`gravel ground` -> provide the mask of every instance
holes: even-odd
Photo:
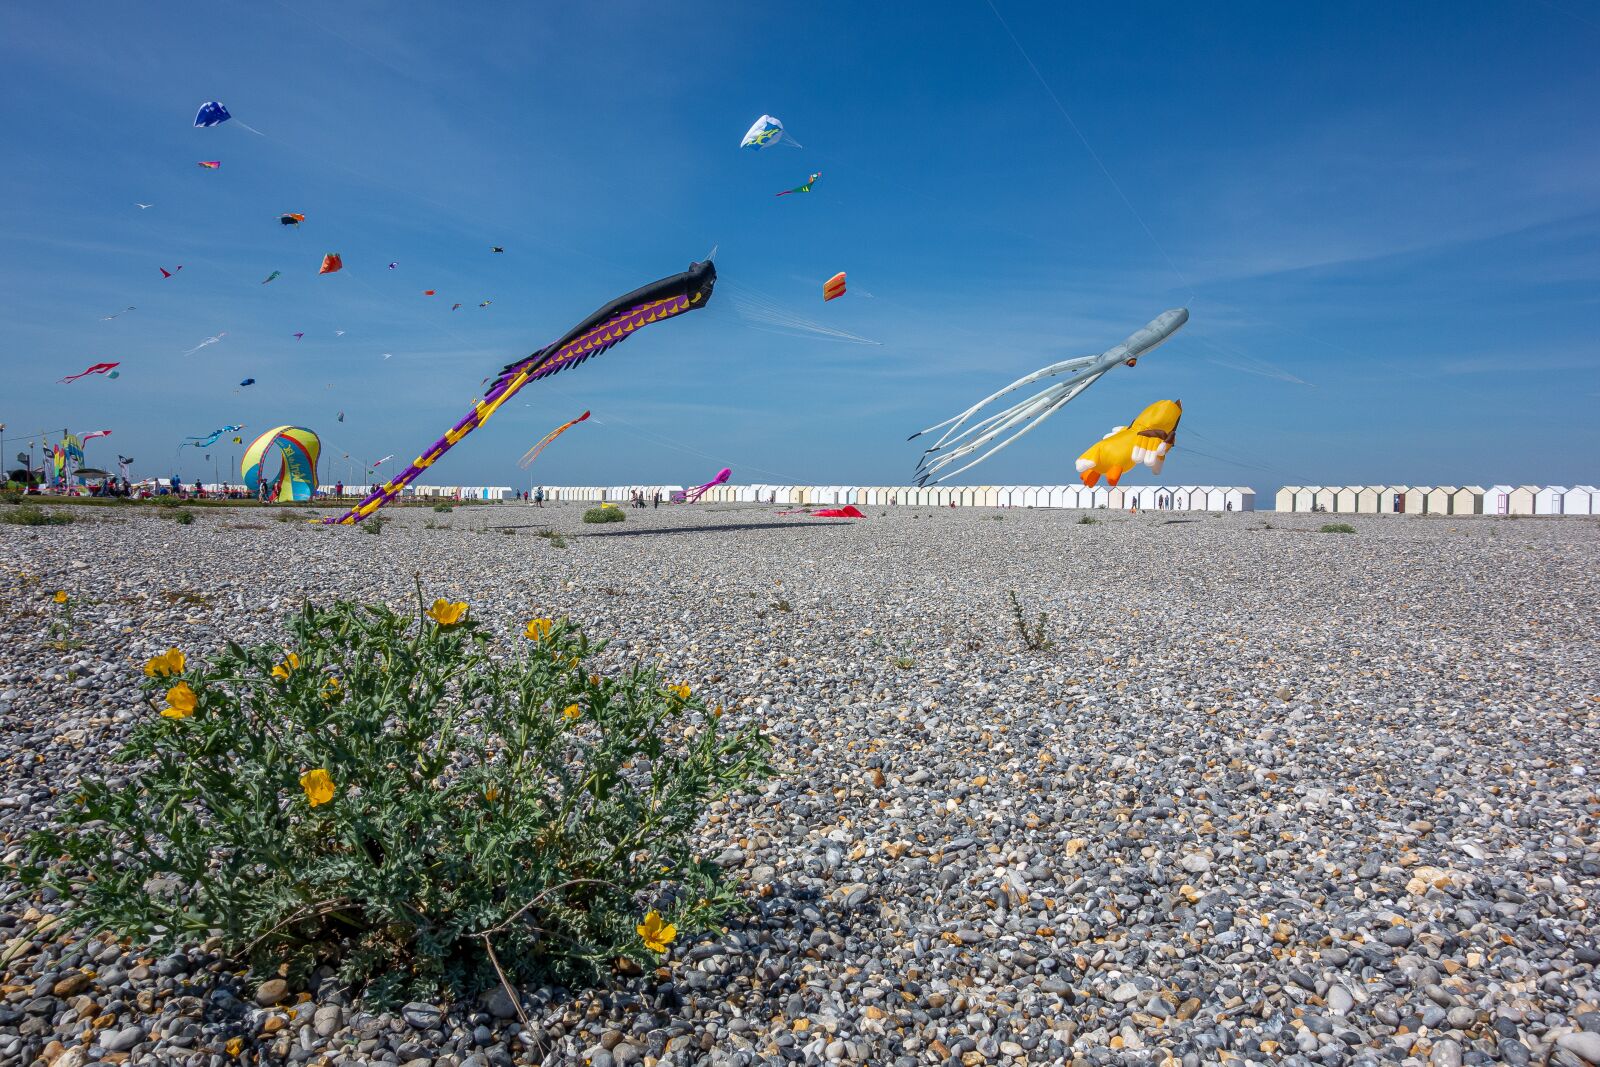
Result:
[[[136,716],[138,663],[174,643],[199,656],[225,636],[265,640],[300,597],[350,592],[403,604],[416,571],[427,594],[464,599],[507,632],[531,615],[574,614],[621,657],[647,656],[772,735],[783,778],[707,813],[702,845],[746,881],[756,909],[719,939],[675,944],[666,969],[602,993],[524,990],[533,1028],[522,1032],[507,996],[372,1015],[327,980],[308,990],[242,985],[204,945],[164,958],[107,940],[71,940],[48,928],[62,902],[21,896],[0,866],[0,1063],[225,1064],[235,1037],[248,1063],[510,1064],[990,1063],[1600,1064],[1600,800],[1594,786],[1600,758],[1600,521],[1339,516],[1356,534],[1319,534],[1320,516],[1099,514],[898,508],[853,524],[714,505],[629,513],[624,525],[583,527],[578,506],[398,510],[382,533],[277,523],[260,511],[202,510],[188,527],[133,509],[89,511],[72,527],[1,527],[0,851],[43,824],[80,774],[99,773]],[[61,655],[46,646],[54,589],[71,593],[81,650]],[[1009,614],[1007,589],[1043,624],[1050,649],[1027,650]],[[568,535],[566,549],[533,535],[546,525]]]

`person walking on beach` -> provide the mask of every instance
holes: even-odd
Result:
[[[658,509],[661,503],[661,493],[658,488],[653,494],[652,503],[652,509]]]
[[[543,507],[544,499],[544,491],[542,486],[536,489],[534,495],[534,502],[536,507],[541,508]]]

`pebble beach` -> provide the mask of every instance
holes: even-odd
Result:
[[[1321,533],[1322,516],[872,508],[857,522],[728,505],[627,510],[625,523],[585,527],[579,505],[395,509],[380,533],[275,521],[274,509],[202,508],[183,526],[149,508],[74,508],[70,527],[0,527],[0,767],[0,1064],[401,1064],[418,1067],[824,1064],[1425,1064],[1600,1065],[1600,520],[1342,516],[1354,533]],[[660,968],[602,990],[533,989],[374,1014],[329,978],[302,987],[245,981],[206,943],[172,955],[51,928],[70,903],[22,891],[14,876],[26,834],[49,824],[80,778],[116,774],[110,758],[141,716],[139,664],[173,644],[200,658],[226,641],[270,641],[304,597],[415,603],[414,581],[512,636],[530,615],[573,616],[618,664],[643,657],[772,737],[779,776],[706,812],[700,845],[742,883],[751,910],[719,936],[676,942]],[[78,649],[51,648],[56,589],[69,594]],[[1013,618],[1012,593],[1039,645],[1030,649]]]

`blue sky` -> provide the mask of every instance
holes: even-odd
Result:
[[[1600,3],[1574,0],[1335,5],[958,2],[918,4],[323,4],[273,0],[255,3],[8,5],[0,13],[1,106],[0,415],[7,441],[41,428],[115,431],[89,446],[91,462],[132,454],[140,474],[211,474],[181,438],[226,424],[311,426],[334,458],[409,460],[465,412],[485,375],[543,345],[608,299],[717,250],[720,286],[709,310],[653,327],[585,366],[531,386],[433,469],[435,484],[528,484],[515,459],[545,431],[589,408],[595,417],[548,450],[531,473],[548,484],[696,483],[728,464],[738,481],[903,484],[920,451],[904,439],[1039,365],[1109,347],[1167,307],[1189,306],[1191,324],[1136,369],[1117,369],[1027,439],[962,477],[967,484],[1069,483],[1080,451],[1158,397],[1185,402],[1179,447],[1161,479],[1175,484],[1595,482],[1600,430],[1600,122]],[[803,147],[740,152],[739,136],[763,111],[779,116]],[[752,299],[882,345],[853,345],[751,316]],[[237,120],[209,131],[191,128],[196,106],[222,99]],[[54,382],[100,360],[121,360],[121,378]],[[850,294],[823,306],[821,282],[847,270]],[[316,275],[324,251],[343,254],[342,274]],[[772,196],[821,170],[814,193]],[[308,216],[298,231],[275,222],[288,210]]]

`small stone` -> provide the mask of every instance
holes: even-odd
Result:
[[[1600,1065],[1600,1034],[1592,1031],[1577,1031],[1560,1036],[1556,1041],[1556,1045],[1560,1048],[1572,1053],[1588,1063]]]
[[[91,977],[81,972],[69,975],[53,984],[51,989],[52,995],[64,999],[79,994],[90,985]]]
[[[313,1018],[313,1026],[317,1035],[324,1038],[330,1037],[339,1029],[343,1022],[343,1010],[338,1004],[323,1004],[316,1009]]]
[[[402,1017],[406,1023],[417,1029],[429,1029],[439,1026],[443,1018],[443,1011],[436,1006],[420,1002],[413,1002],[405,1005],[402,1009]]]
[[[142,1027],[135,1025],[131,1025],[101,1039],[99,1043],[107,1052],[116,1053],[127,1052],[146,1039],[146,1034]]]
[[[261,983],[255,994],[255,1002],[262,1007],[273,1007],[287,999],[289,992],[287,982],[281,978],[274,978]]]
[[[1344,986],[1335,984],[1329,988],[1326,999],[1329,1011],[1338,1016],[1344,1016],[1350,1011],[1354,1004],[1354,997]]]
[[[1409,927],[1401,925],[1402,926],[1393,926],[1383,931],[1380,935],[1380,939],[1385,945],[1402,948],[1408,946],[1412,943],[1414,935]]]
[[[1462,1061],[1462,1050],[1460,1044],[1452,1039],[1447,1038],[1439,1041],[1433,1045],[1430,1055],[1430,1064],[1434,1067],[1461,1067]]]

